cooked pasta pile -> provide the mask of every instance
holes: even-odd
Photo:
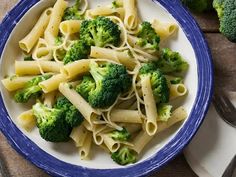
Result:
[[[24,60],[15,61],[15,75],[1,80],[8,92],[14,92],[14,100],[18,103],[27,103],[30,99],[33,103],[32,109],[22,113],[18,118],[19,124],[29,132],[37,126],[40,134],[46,141],[57,142],[63,142],[72,139],[79,150],[80,159],[89,159],[91,152],[91,146],[98,145],[110,153],[113,160],[120,165],[126,165],[137,161],[137,156],[154,136],[160,132],[185,119],[187,114],[183,107],[172,106],[172,101],[187,94],[187,90],[183,81],[183,74],[188,70],[188,64],[179,53],[167,48],[160,49],[160,43],[175,34],[178,28],[177,24],[162,22],[156,19],[151,22],[143,22],[139,17],[135,0],[117,0],[105,6],[89,9],[87,0],[77,0],[71,7],[66,0],[57,0],[54,6],[49,8],[44,11],[33,28],[26,37],[19,41],[19,46],[25,55]]]

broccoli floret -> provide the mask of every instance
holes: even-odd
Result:
[[[131,135],[124,127],[121,131],[117,130],[112,131],[109,135],[111,135],[109,136],[115,140],[122,141],[126,141],[130,139]]]
[[[57,36],[55,39],[55,43],[57,47],[58,46],[62,44],[63,42],[63,40],[61,36]]]
[[[33,61],[34,60],[31,55],[30,56],[26,56],[24,57],[24,61]]]
[[[107,44],[111,44],[117,46],[119,45],[120,40],[120,36],[121,32],[118,25],[112,21],[108,18],[104,17],[97,17],[96,19],[92,20],[84,20],[81,25],[80,32],[80,39],[84,41],[86,41],[87,45],[92,46],[104,47]]]
[[[182,3],[188,7],[193,11],[197,12],[201,12],[209,10],[213,9],[212,8],[212,0],[182,0]]]
[[[83,76],[83,78],[82,82],[78,85],[76,86],[76,90],[84,99],[88,100],[89,95],[90,91],[92,91],[96,88],[96,84],[94,80],[91,76]]]
[[[68,124],[72,127],[74,127],[78,126],[83,122],[84,118],[80,112],[78,110],[66,97],[62,96],[63,97],[58,97],[56,101],[55,106],[54,106],[56,109],[63,110],[63,111],[65,115],[65,120],[67,123]]]
[[[159,120],[164,121],[168,121],[168,120],[171,116],[172,105],[171,107],[171,105],[163,104],[159,104],[157,107],[157,109]]]
[[[82,16],[79,11],[79,7],[81,2],[81,0],[76,0],[74,5],[70,7],[66,8],[65,13],[64,11],[63,21],[68,20],[81,20],[82,18]]]
[[[167,103],[169,100],[169,89],[168,84],[166,79],[162,73],[159,69],[155,68],[155,65],[152,63],[146,63],[141,67],[139,72],[141,77],[145,75],[149,75],[150,76],[150,80],[153,92],[153,93],[156,103]]]
[[[147,22],[143,22],[141,25],[141,26],[137,35],[138,39],[139,38],[136,44],[141,47],[145,50],[152,52],[158,52],[159,50],[160,37],[155,31],[152,27],[151,23]]]
[[[62,109],[51,108],[47,107],[41,103],[36,103],[33,107],[33,111],[34,115],[36,118],[37,124],[36,122],[38,129],[39,127],[39,132],[42,138],[46,140],[46,141],[55,142],[65,142],[69,140],[69,136],[71,132],[72,129],[69,124],[67,124],[64,118],[64,114]]]
[[[14,100],[18,103],[24,103],[28,102],[30,98],[37,98],[41,95],[42,91],[42,89],[38,84],[43,81],[48,79],[52,76],[50,75],[42,75],[44,76],[39,76],[34,78],[31,80],[27,82],[26,86],[22,89],[17,91],[14,96]]]
[[[162,49],[162,50],[160,59],[156,62],[157,67],[164,73],[181,72],[187,71],[188,67],[189,67],[188,63],[184,60],[178,52],[175,52],[167,48],[166,48]]]
[[[131,76],[127,74],[126,68],[122,65],[115,64],[106,62],[107,63],[99,64],[94,61],[93,60],[90,64],[90,72],[92,76],[95,81],[96,86],[95,89],[94,89],[89,92],[88,101],[92,107],[99,108],[105,108],[110,106],[114,103],[117,98],[119,94],[131,87],[132,84],[132,80]]]
[[[88,58],[88,56],[90,52],[90,48],[84,41],[80,40],[79,40],[75,42],[69,49],[66,53],[66,54],[63,60],[64,62],[64,64],[69,64],[67,63],[73,62],[77,60],[84,59]]]
[[[213,2],[213,6],[216,10],[217,11],[220,22],[220,27],[219,29],[222,34],[227,37],[230,41],[235,42],[236,42],[236,5],[235,0],[214,0]]]
[[[183,78],[179,77],[177,77],[172,79],[171,78],[170,83],[174,85],[177,84],[183,83]]]
[[[135,163],[137,159],[136,157],[136,153],[132,150],[127,147],[122,147],[122,148],[118,150],[118,151],[111,154],[111,157],[113,160],[114,161],[118,164],[121,165],[126,165],[131,163]]]

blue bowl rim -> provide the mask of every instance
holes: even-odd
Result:
[[[106,176],[122,177],[145,176],[157,170],[182,151],[185,146],[189,143],[197,131],[203,120],[206,114],[210,104],[213,92],[213,67],[211,53],[202,32],[194,19],[186,9],[181,4],[179,0],[151,0],[155,3],[159,2],[178,22],[184,31],[194,50],[197,59],[198,73],[198,89],[196,99],[189,118],[173,139],[158,152],[154,154],[151,158],[137,164],[129,166],[125,168],[111,169],[94,169],[73,165],[62,161],[50,155],[41,149],[21,132],[12,121],[8,114],[3,102],[2,96],[0,96],[0,105],[1,109],[0,116],[0,129],[7,139],[10,145],[19,153],[38,167],[44,170],[49,174],[55,176],[95,176],[99,177]],[[30,8],[40,1],[38,0],[22,0],[7,14],[0,25],[0,56],[1,56],[6,43],[12,31],[17,23]]]

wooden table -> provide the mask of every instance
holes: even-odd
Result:
[[[234,77],[233,73],[236,73],[236,44],[230,42],[223,36],[218,32],[218,28],[219,24],[215,12],[210,12],[206,14],[194,14],[194,16],[199,23],[200,27],[204,32],[207,40],[212,51],[213,58],[215,70],[215,86],[218,87],[224,88],[228,90],[235,90],[236,84],[233,85],[232,83],[236,83],[236,77]],[[47,177],[48,175],[44,172],[33,165],[22,157],[14,150],[10,147],[5,138],[1,133],[0,136],[0,153],[2,154],[8,170],[9,170],[11,177]],[[182,153],[167,165],[158,172],[151,175],[150,177],[197,177],[188,165]],[[18,0],[1,0],[0,7],[0,22],[4,15]]]

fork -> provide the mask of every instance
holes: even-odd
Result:
[[[235,127],[236,129],[236,109],[223,90],[216,90],[214,95],[213,98],[213,103],[215,107],[217,112],[224,121],[233,127]]]
[[[216,90],[214,95],[213,98],[213,103],[215,107],[217,112],[224,121],[233,127],[235,127],[236,129],[236,109],[225,93],[224,91]],[[222,176],[223,177],[235,177],[236,163],[236,153],[235,155],[227,167]]]

